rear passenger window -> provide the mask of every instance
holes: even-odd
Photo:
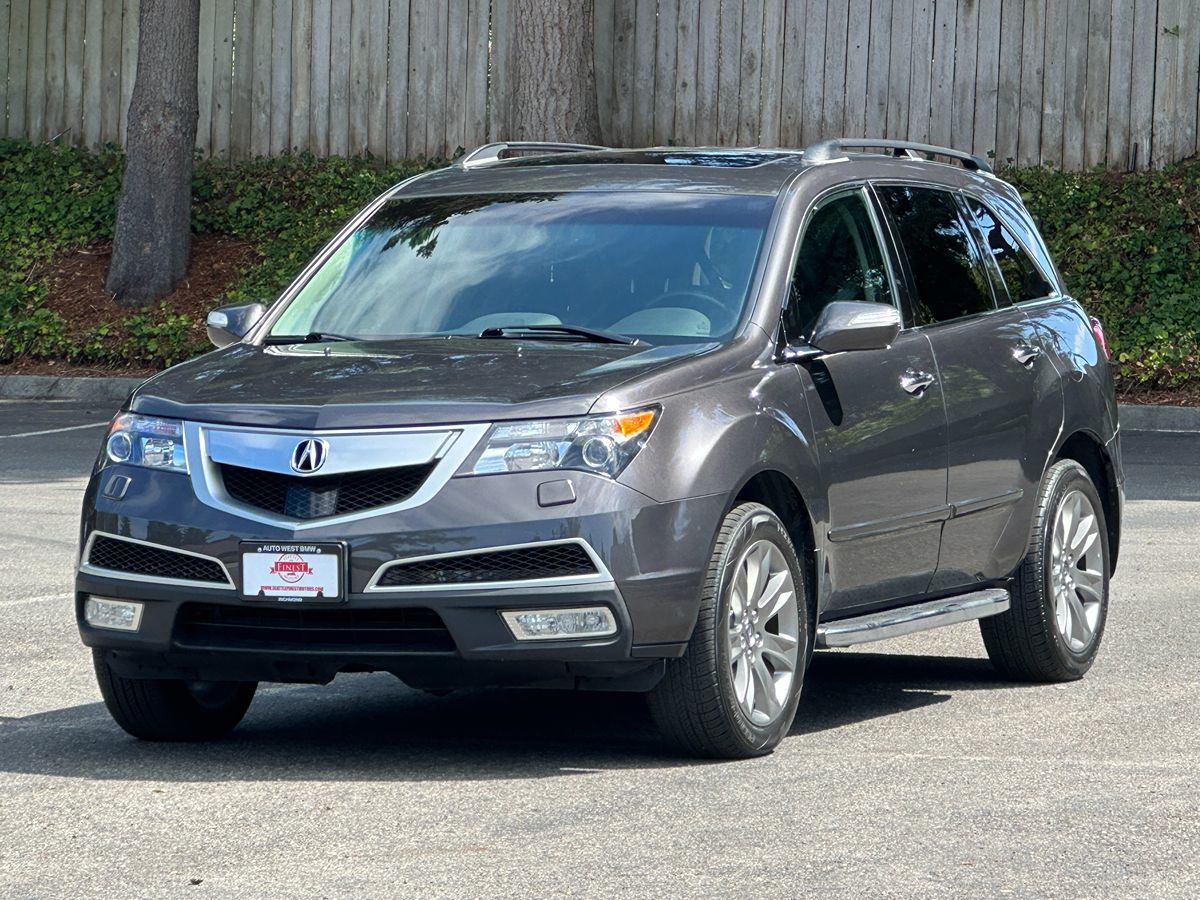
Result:
[[[790,340],[809,336],[821,312],[829,303],[837,301],[875,302],[893,305],[892,288],[871,216],[861,190],[830,197],[818,204],[804,232],[791,284],[788,305],[784,315],[785,335]]]
[[[897,234],[905,252],[915,289],[914,314],[917,325],[944,322],[994,309],[995,305],[986,270],[953,194],[942,190],[885,185],[877,190],[895,225]]]
[[[968,197],[967,205],[978,227],[985,250],[991,254],[1007,287],[1012,302],[1017,303],[1040,299],[1053,293],[1053,289],[1036,264],[1016,239],[992,211],[978,201]]]

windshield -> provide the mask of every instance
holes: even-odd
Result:
[[[672,193],[574,192],[420,197],[388,201],[317,270],[271,328],[271,336],[327,334],[370,340],[425,336],[498,334],[494,329],[562,325],[601,330],[657,343],[722,340],[733,333],[744,305],[774,198]]]

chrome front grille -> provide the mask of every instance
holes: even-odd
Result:
[[[175,551],[168,548],[104,535],[96,535],[92,539],[86,562],[90,567],[129,575],[228,586],[230,582],[222,565],[215,559]]]
[[[289,518],[309,520],[348,514],[400,503],[412,497],[423,485],[435,467],[436,462],[388,469],[355,472],[319,477],[300,477],[224,464],[219,467],[225,490],[230,498],[245,505]]]

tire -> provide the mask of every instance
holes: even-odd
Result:
[[[251,703],[257,687],[256,682],[203,682],[191,683],[179,680],[125,678],[112,671],[102,650],[93,650],[93,661],[98,683],[106,706],[113,719],[130,735],[146,741],[202,741],[223,737],[239,724]]]
[[[789,731],[800,699],[809,639],[808,597],[797,553],[782,522],[767,506],[748,502],[733,509],[722,521],[702,592],[697,623],[683,657],[668,660],[665,675],[648,697],[651,714],[670,746],[691,756],[734,759],[760,756],[771,752]],[[742,593],[761,594],[762,607],[752,611],[738,599]],[[751,573],[765,568],[766,576],[757,582]],[[773,595],[769,590],[771,584],[780,586]],[[769,691],[760,685],[770,682]]]
[[[1051,683],[1078,680],[1090,669],[1100,646],[1107,616],[1110,563],[1107,528],[1100,496],[1085,469],[1073,460],[1062,460],[1049,468],[1040,487],[1028,552],[1014,578],[1010,610],[980,620],[981,635],[991,661],[1004,676],[1017,681]],[[1064,545],[1067,551],[1061,565],[1056,547]]]

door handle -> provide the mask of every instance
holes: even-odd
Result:
[[[1019,344],[1013,349],[1012,353],[1013,357],[1018,363],[1027,368],[1031,368],[1035,361],[1040,357],[1042,352],[1040,348],[1027,344]]]
[[[909,369],[900,377],[900,384],[904,390],[911,394],[920,395],[936,381],[935,376],[929,373],[917,370]]]

